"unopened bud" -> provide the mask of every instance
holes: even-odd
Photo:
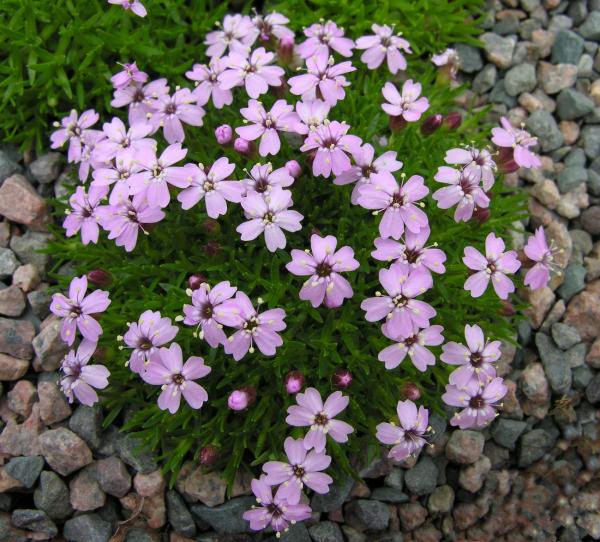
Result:
[[[228,144],[232,141],[233,137],[233,131],[231,126],[227,124],[223,124],[215,129],[215,136],[217,141],[220,145],[224,145]]]
[[[204,247],[204,252],[207,256],[212,257],[213,257],[217,256],[220,250],[220,244],[215,241],[208,241]]]
[[[417,385],[411,382],[405,384],[402,388],[402,394],[404,398],[413,401],[417,401],[421,396],[421,392]]]
[[[407,122],[403,116],[391,116],[389,121],[389,125],[391,132],[397,133],[403,130],[407,126]]]
[[[500,314],[504,316],[512,316],[516,314],[516,310],[514,306],[509,302],[505,300],[501,300],[501,305]]]
[[[192,274],[188,279],[188,283],[189,287],[191,290],[195,290],[199,289],[201,284],[207,282],[208,280],[206,276],[202,274]]]
[[[201,465],[210,466],[217,462],[218,456],[218,449],[213,445],[207,445],[200,450],[199,457],[199,461]]]
[[[491,215],[489,208],[485,208],[477,207],[474,210],[472,218],[481,224],[482,224],[488,221]]]
[[[304,377],[302,373],[298,371],[292,371],[287,374],[284,381],[287,393],[291,394],[295,394],[302,390],[305,381]]]
[[[441,114],[435,114],[426,118],[420,126],[420,130],[422,134],[427,136],[432,134],[442,125],[443,117]]]
[[[220,226],[219,222],[210,218],[206,218],[202,223],[202,228],[205,233],[212,235],[220,233]]]
[[[238,411],[244,410],[250,406],[255,401],[256,397],[256,391],[254,387],[250,386],[246,386],[244,387],[233,391],[228,398],[228,407],[233,410]]]
[[[234,142],[234,149],[239,153],[245,155],[249,155],[253,144],[249,141],[240,137],[237,137]]]
[[[451,130],[455,130],[461,125],[462,121],[462,117],[460,113],[456,111],[447,114],[443,122],[446,127]]]
[[[279,41],[277,52],[277,56],[279,60],[282,64],[286,65],[291,63],[293,59],[294,49],[294,38],[291,36],[283,36]]]
[[[108,272],[103,269],[98,268],[88,272],[87,277],[90,283],[97,286],[101,287],[105,287],[111,284],[112,280],[111,276]]]
[[[295,160],[289,160],[285,165],[285,167],[288,173],[295,179],[297,179],[300,175],[302,170],[300,164]]]
[[[335,370],[332,376],[332,382],[335,387],[340,388],[346,388],[350,386],[353,380],[352,373],[346,369],[340,369]]]

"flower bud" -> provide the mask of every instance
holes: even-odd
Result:
[[[210,257],[214,257],[217,256],[220,250],[220,244],[215,241],[208,241],[204,247],[203,249],[205,254]]]
[[[300,164],[295,160],[291,160],[287,162],[286,161],[285,167],[288,173],[295,179],[297,179],[300,175],[302,170]]]
[[[255,401],[256,395],[256,391],[254,387],[250,386],[246,386],[239,389],[233,391],[228,398],[228,407],[233,410],[238,411],[244,410],[251,405]]]
[[[340,369],[335,370],[332,376],[332,382],[335,387],[340,388],[345,388],[349,387],[353,380],[353,376],[352,376],[351,372],[346,369]]]
[[[460,126],[462,122],[462,118],[460,113],[456,111],[448,113],[444,119],[444,125],[450,130],[456,129]]]
[[[413,401],[418,400],[421,396],[421,392],[417,385],[411,382],[410,382],[403,385],[402,390],[402,396],[406,399]]]
[[[199,457],[199,461],[201,465],[210,466],[216,462],[218,458],[218,449],[213,445],[207,445],[200,450]]]
[[[220,145],[224,145],[228,144],[232,141],[233,137],[233,131],[231,126],[227,124],[223,124],[215,129],[215,136],[217,141]]]
[[[504,316],[512,316],[516,314],[516,310],[514,306],[509,302],[505,300],[501,300],[501,305],[500,314]]]
[[[204,232],[208,234],[216,234],[220,233],[220,226],[219,222],[210,218],[208,218],[203,221],[201,226]]]
[[[516,172],[519,168],[518,164],[514,161],[513,148],[503,147],[499,149],[497,154],[495,158],[496,163],[500,172],[507,174]]]
[[[442,125],[443,117],[441,114],[435,114],[426,118],[421,125],[420,128],[421,133],[426,136],[432,134]]]
[[[239,153],[245,155],[249,155],[251,151],[252,146],[251,142],[240,137],[239,137],[234,140],[233,146],[235,150]]]
[[[488,221],[491,215],[489,208],[486,208],[476,207],[473,212],[473,216],[472,218],[481,224],[482,224]]]
[[[283,36],[279,41],[277,52],[277,56],[279,60],[282,64],[286,65],[292,62],[293,58],[294,50],[294,38],[291,36]]]
[[[192,274],[188,279],[188,283],[189,287],[191,290],[195,290],[199,289],[201,284],[207,282],[208,280],[206,276],[202,274]]]
[[[403,130],[408,124],[404,117],[400,115],[401,116],[391,116],[389,120],[389,127],[392,132],[397,133]]]
[[[305,381],[304,377],[302,373],[298,371],[292,371],[287,374],[284,381],[287,393],[292,394],[297,393],[302,390]]]
[[[102,287],[106,287],[112,283],[112,279],[109,273],[103,269],[98,268],[88,272],[87,277],[90,283],[97,286]]]

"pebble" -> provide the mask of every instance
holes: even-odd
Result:
[[[518,458],[518,464],[520,468],[528,467],[536,461],[540,459],[551,449],[554,444],[555,440],[545,429],[537,428],[526,433],[521,437]]]
[[[570,87],[574,85],[577,79],[577,67],[571,64],[553,64],[541,61],[538,65],[537,77],[540,85],[545,93],[551,95],[559,93],[562,90]]]
[[[588,40],[596,40],[600,39],[600,11],[592,11],[583,23],[579,28],[578,31],[582,36]]]
[[[410,499],[402,490],[398,488],[384,487],[379,487],[375,488],[371,494],[372,499],[396,504],[406,502]]]
[[[0,315],[14,317],[19,317],[25,309],[26,305],[25,297],[20,288],[14,285],[12,285],[7,288],[0,290]]]
[[[33,324],[26,320],[19,320],[0,318],[0,352],[15,357],[25,359],[31,359],[33,352],[31,342],[35,334],[35,330]]]
[[[29,367],[29,361],[17,358],[4,354],[0,354],[0,381],[12,381],[19,380],[27,371]]]
[[[45,270],[49,260],[48,254],[41,253],[40,250],[46,248],[50,235],[44,233],[28,230],[24,235],[13,235],[10,242],[10,248],[17,256],[23,264],[31,264],[36,267],[41,276],[45,276]]]
[[[592,206],[584,211],[581,216],[581,223],[584,230],[593,235],[600,235],[600,206]]]
[[[196,526],[193,518],[182,497],[175,491],[170,490],[166,492],[166,504],[169,523],[176,532],[184,536],[193,537],[196,535]]]
[[[536,334],[535,340],[542,362],[547,379],[553,391],[560,394],[565,394],[569,391],[572,382],[571,369],[565,361],[563,352],[554,345],[552,339],[546,334],[540,332]]]
[[[49,313],[49,308],[51,301],[51,296],[47,288],[47,285],[42,285],[42,287],[29,293],[27,297],[28,302],[34,315],[42,321]]]
[[[554,341],[560,349],[567,350],[581,341],[581,338],[577,330],[573,327],[561,322],[554,323],[551,328]]]
[[[112,528],[110,523],[104,520],[97,513],[89,513],[77,516],[65,522],[63,533],[65,538],[71,542],[108,542],[112,534]]]
[[[585,389],[593,378],[594,374],[588,366],[584,365],[585,366],[576,367],[573,371],[573,384],[577,390],[585,390]]]
[[[555,41],[552,47],[552,63],[555,64],[567,63],[576,65],[583,52],[584,41],[582,37],[570,30],[562,30],[557,33]]]
[[[581,136],[584,151],[587,157],[593,160],[600,155],[600,126],[590,125],[585,125],[581,131]]]
[[[44,511],[32,509],[15,509],[11,516],[11,521],[13,525],[32,531],[43,533],[53,537],[58,534],[58,529],[54,522],[48,517]]]
[[[199,501],[208,506],[213,507],[225,502],[225,497],[227,485],[225,480],[216,472],[205,473],[203,467],[199,467],[186,478],[183,489],[184,495],[190,500],[194,502]]]
[[[572,88],[566,88],[559,93],[557,100],[557,113],[559,117],[564,120],[572,120],[580,118],[591,112],[594,108],[594,101],[584,94]]]
[[[381,531],[387,529],[390,519],[390,514],[388,506],[381,502],[363,499],[357,499],[350,502],[345,508],[345,517],[348,524],[360,531]]]
[[[232,534],[248,532],[248,524],[242,517],[243,513],[257,503],[253,497],[239,497],[230,500],[223,504],[212,508],[201,504],[192,505],[190,509],[193,515],[209,525],[219,534]]]
[[[98,404],[91,407],[84,405],[79,405],[69,419],[69,429],[79,436],[94,450],[99,448],[101,441],[103,416],[101,407]]]
[[[430,494],[436,487],[438,475],[438,468],[430,457],[425,456],[420,458],[417,464],[412,468],[406,471],[404,480],[407,490],[416,495],[421,496]]]
[[[481,55],[479,49],[465,44],[457,43],[455,49],[459,57],[459,64],[461,72],[470,73],[478,72],[483,66]]]
[[[64,159],[61,153],[51,152],[39,157],[29,165],[29,170],[35,180],[42,184],[47,184],[52,182],[58,178],[62,170]]]
[[[585,280],[587,271],[583,265],[576,263],[572,263],[564,271],[564,283],[557,289],[557,293],[567,302],[576,294],[582,291],[585,287]]]
[[[75,476],[71,481],[69,485],[70,495],[70,504],[75,510],[85,512],[95,510],[103,506],[106,501],[106,495],[92,474],[89,469],[84,469]]]
[[[119,498],[125,496],[129,491],[132,482],[131,477],[122,460],[115,456],[102,459],[97,461],[88,467],[93,478],[97,481],[104,492],[108,494]]]
[[[484,435],[480,432],[468,430],[454,430],[449,439],[446,445],[445,451],[448,458],[455,463],[462,464],[470,464],[475,462],[481,455],[484,447],[485,441]]]
[[[508,70],[505,76],[504,83],[505,90],[509,96],[516,96],[524,92],[529,92],[535,89],[537,83],[535,71],[535,68],[532,64],[524,63],[515,66]]]
[[[68,403],[65,396],[55,383],[47,381],[39,381],[37,388],[37,392],[39,400],[40,410],[40,415],[43,422],[47,425],[52,425],[68,418],[71,414],[71,408]]]
[[[583,341],[588,342],[593,340],[599,335],[600,331],[598,325],[600,318],[600,306],[597,301],[600,294],[600,281],[597,280],[592,283],[589,283],[587,288],[572,298],[567,307],[564,319],[565,323],[577,329]]]
[[[526,126],[529,131],[538,138],[542,151],[546,152],[554,150],[560,147],[563,143],[564,139],[552,114],[544,110],[537,110],[532,113],[526,122]]]
[[[90,450],[82,439],[71,431],[65,428],[60,428],[47,431],[39,437],[42,454],[50,466],[57,472],[65,476],[85,466],[92,462],[92,455]]]
[[[37,393],[35,388],[31,382],[27,380],[19,380],[7,394],[8,404],[9,409],[20,416],[27,418],[31,414],[33,406],[37,399]]]
[[[138,439],[128,434],[119,434],[118,438],[115,444],[117,453],[124,462],[139,472],[148,473],[156,470],[158,466],[154,455],[143,447],[143,443]]]
[[[14,253],[11,249],[7,248],[0,247],[0,281],[11,277],[20,264]]]
[[[475,92],[479,94],[483,94],[487,92],[494,87],[497,77],[497,71],[496,67],[492,64],[486,64],[486,66],[477,74],[472,83],[472,87]]]
[[[70,347],[63,342],[60,335],[61,321],[58,317],[52,315],[49,319],[45,321],[46,325],[34,339],[32,343],[35,354],[41,367],[45,371],[54,371],[60,368],[62,362]]]
[[[162,493],[165,487],[165,479],[160,469],[147,474],[137,473],[134,478],[134,487],[139,496],[146,497],[151,497],[159,493]]]
[[[311,507],[314,512],[329,512],[341,508],[344,503],[348,498],[354,484],[354,480],[349,476],[346,477],[330,486],[330,491],[325,494],[314,494],[311,500]]]
[[[50,220],[49,210],[45,200],[36,193],[34,189],[26,178],[19,174],[15,174],[8,178],[4,182],[0,187],[0,214],[9,220],[17,223],[22,224],[35,231],[47,231],[48,224]]]
[[[471,464],[462,468],[459,475],[459,483],[463,488],[472,493],[477,493],[483,486],[485,479],[491,468],[491,460],[484,455],[482,455],[478,460]]]
[[[330,521],[325,521],[312,526],[308,528],[311,539],[315,542],[345,542],[340,528],[337,524]]]
[[[5,472],[7,473],[13,478],[19,481],[24,487],[28,489],[32,488],[41,473],[44,463],[43,458],[39,456],[24,456],[20,457],[14,457],[5,465]]]
[[[561,192],[564,193],[570,192],[579,186],[586,183],[588,176],[587,170],[585,168],[578,166],[567,166],[557,175],[557,184]]]
[[[53,471],[43,471],[40,476],[40,482],[34,493],[34,503],[37,508],[45,511],[50,518],[55,519],[63,519],[72,514],[73,510],[70,504],[70,499],[68,487]]]
[[[523,421],[504,418],[500,417],[494,424],[491,431],[492,437],[496,443],[511,450],[515,449],[516,442],[527,427],[527,423]]]
[[[597,373],[588,385],[586,389],[586,397],[588,401],[592,404],[596,404],[596,403],[600,402],[600,373]]]
[[[506,69],[510,67],[515,47],[516,41],[513,37],[508,37],[504,38],[493,33],[486,32],[480,36],[481,41],[483,41],[487,60],[491,62],[501,69]]]
[[[412,531],[423,524],[427,517],[427,509],[418,502],[413,502],[405,504],[398,507],[398,514],[403,530]]]

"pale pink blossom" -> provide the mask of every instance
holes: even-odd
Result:
[[[400,70],[406,70],[407,65],[406,60],[401,51],[408,53],[412,53],[409,42],[405,39],[401,37],[401,32],[395,35],[393,27],[386,25],[373,24],[371,28],[375,35],[364,36],[357,39],[356,44],[357,49],[365,50],[361,56],[361,61],[366,64],[369,69],[377,69],[386,59],[388,68],[392,74],[396,74]]]
[[[227,67],[219,76],[219,80],[222,89],[229,90],[238,86],[244,86],[248,96],[255,99],[269,91],[269,86],[280,87],[285,71],[280,67],[275,65],[271,65],[274,60],[275,55],[271,52],[267,52],[262,46],[252,52],[249,57],[233,52],[229,54],[228,58]]]
[[[420,97],[422,88],[420,83],[415,83],[410,79],[403,84],[401,93],[400,94],[394,84],[387,82],[382,89],[382,93],[384,97],[388,102],[382,104],[382,109],[391,116],[396,117],[401,117],[408,122],[416,122],[429,107],[429,100],[425,97]]]
[[[63,223],[65,230],[65,236],[70,237],[81,231],[81,240],[84,245],[91,243],[97,243],[99,235],[99,218],[96,213],[96,210],[103,198],[105,198],[108,192],[108,187],[91,186],[87,192],[84,187],[78,186],[73,194],[69,197],[69,202],[71,209],[67,211],[67,216]]]
[[[60,386],[62,391],[68,399],[69,403],[73,403],[75,397],[82,404],[88,406],[93,406],[98,400],[98,396],[95,389],[105,389],[108,385],[108,379],[110,372],[105,366],[98,364],[89,364],[90,359],[96,349],[97,343],[84,339],[80,344],[77,351],[70,350],[62,362],[61,369],[64,375],[60,381]]]
[[[289,22],[288,18],[281,14],[276,12],[272,12],[266,15],[257,14],[252,18],[252,22],[258,31],[259,33],[259,39],[262,41],[268,41],[273,37],[279,40],[288,39],[293,40],[295,36],[294,32],[286,26]]]
[[[298,101],[296,104],[296,109],[299,119],[295,127],[295,131],[301,135],[305,135],[314,130],[321,125],[327,120],[330,109],[330,105],[321,100],[315,99],[316,100],[302,101]]]
[[[548,246],[543,226],[536,229],[534,236],[530,236],[524,248],[525,255],[536,264],[526,272],[524,284],[532,289],[539,289],[547,286],[550,279],[550,273],[558,267],[554,259],[555,250]]]
[[[115,158],[117,162],[122,159],[125,153],[130,150],[136,153],[142,150],[156,150],[157,144],[155,140],[148,137],[153,131],[152,125],[145,123],[137,123],[128,129],[120,119],[115,117],[110,123],[103,123],[103,131],[106,137],[96,143],[94,152],[96,161],[108,163]]]
[[[138,83],[115,91],[111,102],[111,106],[116,108],[128,106],[128,121],[131,126],[141,122],[145,123],[154,111],[156,100],[169,94],[169,87],[166,79],[159,79],[144,85]]]
[[[308,59],[319,53],[323,53],[327,58],[331,50],[336,52],[345,57],[351,57],[354,43],[351,39],[344,37],[344,29],[339,27],[331,20],[326,22],[316,23],[304,29],[304,33],[307,39],[297,46],[297,53],[304,59]]]
[[[60,123],[56,122],[53,125],[59,129],[53,132],[50,137],[52,149],[57,149],[63,146],[67,141],[69,142],[68,157],[68,162],[73,163],[77,163],[81,160],[82,146],[85,141],[85,137],[86,131],[98,121],[99,115],[93,109],[84,111],[79,117],[76,110],[72,110],[68,116],[63,118]]]
[[[186,77],[195,82],[195,87],[191,94],[196,98],[196,103],[200,106],[205,106],[211,98],[213,104],[217,109],[221,109],[226,105],[230,105],[233,101],[233,95],[231,90],[224,88],[218,77],[227,69],[229,59],[225,58],[212,57],[208,65],[202,64],[194,64],[192,70],[186,72]]]
[[[124,10],[129,10],[136,15],[140,17],[144,17],[148,14],[146,9],[140,0],[107,0],[111,4],[120,5]]]
[[[400,424],[399,426],[392,423],[382,423],[377,426],[377,432],[376,437],[381,443],[393,446],[389,453],[388,457],[398,462],[402,461],[410,456],[414,456],[423,448],[426,443],[426,433],[430,429],[428,425],[429,417],[429,412],[425,407],[421,406],[418,410],[415,404],[409,400],[397,402],[397,413]]]
[[[459,170],[446,166],[440,166],[434,177],[435,181],[450,185],[439,189],[433,193],[432,198],[436,201],[439,208],[443,209],[447,209],[456,205],[454,216],[456,222],[471,220],[475,208],[488,208],[490,201],[489,197],[485,193],[480,184],[480,177],[477,172],[471,169],[465,169]]]
[[[387,347],[378,353],[378,360],[384,362],[386,369],[390,370],[399,366],[406,357],[408,355],[414,366],[421,372],[425,372],[428,366],[435,366],[435,355],[426,347],[441,345],[444,339],[442,335],[443,327],[439,325],[435,325],[412,331],[408,336],[402,333],[398,334],[390,334],[391,328],[384,326],[383,331],[384,335],[395,342],[395,344]]]
[[[210,32],[206,35],[204,43],[208,46],[206,53],[209,57],[221,57],[227,51],[233,51],[242,54],[247,53],[250,47],[258,37],[259,32],[254,25],[250,17],[239,14],[226,14],[222,23],[217,23],[220,29],[215,31]]]
[[[182,123],[188,124],[192,126],[202,126],[205,110],[200,106],[195,104],[196,98],[189,89],[183,88],[176,91],[172,96],[164,95],[156,99],[152,104],[154,110],[148,121],[152,126],[155,132],[162,127],[164,136],[169,144],[184,142],[185,134]]]
[[[479,179],[482,183],[484,191],[489,191],[494,184],[495,179],[494,177],[496,165],[490,153],[487,149],[478,149],[474,147],[468,147],[464,148],[454,148],[447,151],[444,160],[448,164],[460,164],[466,169],[470,170],[475,173],[475,177]]]
[[[148,78],[148,74],[139,70],[135,61],[130,64],[127,63],[119,65],[124,69],[111,77],[111,82],[115,90],[121,90],[131,85],[147,83]]]

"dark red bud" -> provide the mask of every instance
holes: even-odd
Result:
[[[407,125],[407,121],[401,116],[391,116],[389,122],[390,130],[393,132],[397,133],[403,130]]]
[[[310,235],[317,235],[322,237],[322,233],[318,228],[314,227],[311,230]]]
[[[473,213],[473,219],[477,221],[482,224],[486,222],[490,219],[491,213],[489,209],[490,208],[482,208],[476,207]]]
[[[200,450],[199,461],[201,465],[210,466],[216,463],[218,456],[218,449],[213,445],[207,445]]]
[[[191,290],[195,290],[199,289],[201,284],[204,283],[208,282],[208,280],[206,276],[202,274],[192,274],[188,279],[188,283],[189,287]]]
[[[421,125],[420,128],[421,133],[426,136],[433,134],[442,124],[443,118],[441,114],[435,114],[426,118]]]
[[[346,369],[340,369],[335,370],[332,376],[332,382],[335,387],[344,389],[350,386],[353,380],[352,373]]]
[[[255,403],[257,394],[256,389],[254,386],[244,386],[240,388],[240,390],[246,393],[248,401],[247,405],[249,406]]]
[[[215,241],[208,241],[204,247],[204,252],[207,256],[212,257],[217,256],[220,250],[220,244]]]
[[[95,269],[87,273],[87,277],[90,283],[97,286],[102,287],[106,287],[112,283],[112,277],[108,272],[103,269]]]
[[[519,169],[519,165],[515,162],[512,148],[504,147],[499,149],[495,158],[499,171],[506,174],[515,172]]]
[[[509,302],[504,300],[501,300],[501,305],[500,314],[504,316],[512,316],[516,314],[516,310],[514,306]]]
[[[305,380],[303,374],[299,371],[292,371],[285,376],[284,382],[287,393],[292,394],[297,393],[302,390]]]
[[[282,65],[286,65],[291,63],[293,59],[294,49],[294,41],[293,37],[284,37],[278,41],[279,43],[277,51],[277,57]]]
[[[220,233],[220,225],[217,221],[213,219],[207,218],[202,223],[202,230],[208,234],[216,234]]]
[[[421,396],[421,392],[417,385],[413,383],[405,383],[402,389],[402,394],[404,398],[409,400],[414,401],[418,400]]]
[[[462,115],[458,112],[454,111],[447,114],[444,120],[444,124],[448,129],[453,130],[458,128],[462,123]]]

